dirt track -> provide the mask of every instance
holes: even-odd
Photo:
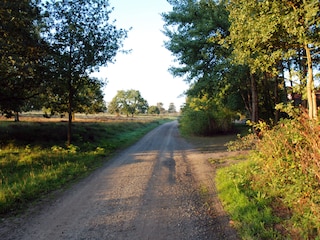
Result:
[[[207,159],[213,155],[228,154],[223,152],[217,153],[203,153],[199,152],[178,135],[177,122],[170,122],[155,129],[133,146],[120,153],[101,168],[82,181],[64,192],[56,194],[54,198],[34,207],[21,217],[3,221],[0,230],[0,239],[41,239],[48,240],[55,239],[155,239],[237,239],[236,233],[229,225],[228,219],[225,215],[215,193],[213,178],[213,169],[208,163]],[[208,211],[207,206],[199,195],[199,187],[204,185],[212,199],[213,209]]]

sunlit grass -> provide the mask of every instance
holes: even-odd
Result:
[[[320,137],[319,133],[320,127],[319,122],[310,120],[307,114],[303,113],[295,118],[281,120],[278,125],[271,127],[262,122],[255,125],[255,128],[259,130],[259,137],[239,139],[243,144],[238,145],[235,141],[234,147],[241,147],[254,146],[255,150],[251,151],[249,160],[244,163],[218,170],[217,181],[220,196],[243,238],[248,239],[320,239],[320,176],[319,172],[320,166],[320,153],[319,149]]]
[[[0,162],[0,213],[2,214],[23,209],[29,202],[37,199],[46,194],[88,174],[101,165],[117,150],[125,147],[131,144],[153,128],[159,125],[162,122],[158,121],[131,122],[111,123],[77,123],[73,125],[73,144],[68,147],[65,146],[65,135],[66,125],[62,123],[0,123],[0,133],[6,133],[1,135]]]
[[[280,220],[272,214],[272,209],[268,206],[271,200],[264,194],[258,191],[255,191],[250,188],[251,177],[255,168],[255,163],[250,161],[246,161],[237,164],[230,167],[218,169],[216,177],[216,180],[219,197],[222,201],[225,209],[230,215],[234,226],[238,231],[242,239],[282,239],[281,235],[273,229],[273,226]]]

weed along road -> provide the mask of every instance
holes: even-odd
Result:
[[[53,197],[14,220],[0,228],[0,239],[42,239],[46,240],[69,239],[154,239],[238,239],[222,209],[217,199],[212,178],[212,169],[208,164],[207,157],[202,157],[200,153],[179,136],[178,125],[175,121],[162,125],[150,132],[137,143],[116,155],[102,167],[83,180],[63,192],[58,193]],[[207,193],[211,196],[210,211],[208,209],[208,204],[201,193],[200,186],[205,186]]]

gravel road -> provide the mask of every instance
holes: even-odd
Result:
[[[160,126],[149,133],[137,143],[118,154],[99,169],[86,178],[64,191],[59,192],[49,199],[35,206],[22,216],[2,221],[0,229],[0,239],[35,239],[39,240],[76,239],[137,239],[141,240],[148,239],[158,240],[163,239],[238,239],[235,230],[229,226],[229,221],[222,208],[216,196],[212,175],[213,169],[208,163],[208,156],[204,156],[179,136],[176,120]],[[206,186],[212,200],[213,209],[208,210],[208,206],[200,196],[199,191],[200,186]]]

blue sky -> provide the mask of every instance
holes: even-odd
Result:
[[[109,103],[116,94],[118,90],[127,90],[132,89],[139,90],[143,98],[147,100],[150,105],[156,105],[157,102],[162,102],[166,110],[172,101],[178,109],[185,101],[185,97],[178,97],[189,87],[179,78],[175,78],[168,72],[168,68],[173,64],[173,58],[168,50],[163,47],[166,38],[161,31],[164,23],[159,13],[170,11],[172,7],[164,0],[109,0],[110,5],[115,8],[109,18],[116,19],[116,27],[126,29],[133,28],[129,32],[128,37],[124,42],[124,49],[132,49],[132,53],[126,55],[119,53],[116,57],[116,63],[110,64],[106,68],[102,68],[100,72],[94,75],[108,79],[108,83],[105,89],[105,101]]]

